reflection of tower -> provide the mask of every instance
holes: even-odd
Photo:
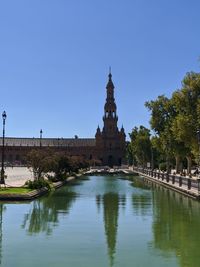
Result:
[[[98,212],[99,213],[100,212],[101,204],[101,195],[97,195],[96,197],[96,201]]]
[[[114,93],[114,85],[112,81],[112,75],[110,70],[108,77],[108,82],[106,87],[107,93],[106,102],[104,106],[104,114],[103,118],[104,126],[102,132],[98,126],[96,134],[96,144],[99,151],[99,156],[103,164],[104,165],[108,165],[112,167],[114,165],[121,165],[125,160],[125,139],[126,135],[125,134],[123,126],[119,132],[117,124],[118,120],[117,111],[117,107],[115,102]]]
[[[106,193],[102,198],[104,213],[104,223],[105,231],[107,242],[108,251],[108,255],[110,259],[110,266],[113,266],[114,262],[114,257],[116,249],[117,237],[118,220],[119,210],[119,195],[116,193]]]

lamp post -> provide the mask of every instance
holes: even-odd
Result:
[[[60,144],[59,140],[60,142],[60,138],[58,138],[58,150],[59,148]]]
[[[5,149],[5,121],[7,116],[5,110],[2,114],[3,124],[3,133],[2,148],[2,162],[1,171],[1,175],[0,184],[4,184],[5,186],[5,176],[4,165]]]
[[[40,133],[40,149],[42,146],[42,136],[43,132],[41,128]]]

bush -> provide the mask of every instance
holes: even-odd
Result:
[[[71,171],[70,176],[75,176],[76,178],[77,173],[76,172],[72,172]]]
[[[167,167],[165,162],[159,164],[159,169],[162,171],[166,171]]]
[[[48,175],[46,175],[47,178],[49,182],[55,183],[53,182],[58,182],[59,180],[56,176]]]
[[[65,181],[67,179],[67,175],[66,174],[62,174],[58,177],[59,181]]]
[[[67,179],[68,175],[64,173],[62,174],[56,175],[54,176],[50,175],[46,175],[46,176],[48,180],[49,181],[53,183],[55,182],[64,181]]]
[[[51,185],[48,181],[43,179],[44,178],[40,178],[40,179],[32,181],[30,180],[25,183],[26,186],[31,189],[38,189],[45,188],[45,187],[49,190],[51,190]]]

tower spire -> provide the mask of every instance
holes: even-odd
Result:
[[[113,165],[121,165],[125,160],[125,150],[126,146],[125,139],[126,136],[123,127],[120,131],[117,124],[118,120],[117,111],[117,107],[115,102],[114,91],[114,85],[112,80],[111,67],[109,67],[108,79],[106,87],[106,99],[104,107],[103,126],[102,132],[98,126],[95,137],[97,151],[99,151],[99,158],[103,164],[108,166],[113,167]],[[108,242],[109,244],[109,252],[111,259],[111,266],[113,266],[113,262],[115,250],[115,242],[112,243],[109,238]],[[115,218],[112,219],[116,221]]]
[[[111,66],[109,69],[109,76],[108,74],[109,79],[106,87],[107,91],[107,95],[106,102],[104,106],[104,118],[103,116],[104,124],[104,129],[107,133],[112,134],[118,131],[117,122],[118,120],[116,112],[117,108],[115,103],[114,92],[114,85],[112,81]]]
[[[109,76],[109,80],[110,82],[112,77],[111,70],[111,66],[109,66],[109,73],[108,78]]]

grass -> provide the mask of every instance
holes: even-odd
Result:
[[[0,190],[0,194],[24,194],[28,193],[34,189],[25,188],[21,187],[15,188],[17,187],[1,187]]]

